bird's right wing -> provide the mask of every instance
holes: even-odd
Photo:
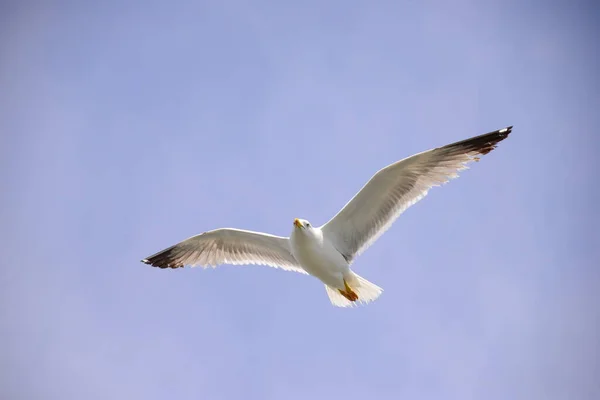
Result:
[[[295,259],[291,252],[288,238],[250,231],[227,228],[223,228],[196,235],[142,260],[146,264],[161,268],[179,268],[187,265],[192,266],[215,267],[222,264],[242,265],[251,264],[264,265],[302,273],[306,273]]]
[[[424,197],[430,189],[458,176],[458,172],[466,168],[466,164],[479,160],[479,156],[487,154],[511,133],[512,126],[420,153],[394,163],[378,171],[360,191],[329,221],[321,228],[348,262],[352,262],[353,258],[362,252],[390,227],[393,222],[409,207]]]

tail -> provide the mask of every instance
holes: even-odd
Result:
[[[326,290],[330,300],[333,305],[339,307],[349,307],[357,305],[361,303],[365,304],[375,300],[380,296],[383,291],[383,289],[363,278],[357,274],[351,271],[352,276],[346,284],[359,298],[355,301],[351,301],[341,293],[338,289],[325,285]]]

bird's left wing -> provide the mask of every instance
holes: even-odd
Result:
[[[353,258],[361,253],[392,225],[395,220],[409,207],[424,197],[430,189],[458,176],[457,172],[466,168],[466,164],[472,161],[478,161],[480,155],[485,155],[494,149],[498,143],[506,138],[512,130],[513,126],[423,152],[401,160],[378,171],[360,191],[329,221],[321,228],[348,262],[352,262]]]
[[[250,231],[227,228],[207,232],[194,236],[140,261],[161,268],[179,268],[187,265],[192,266],[215,267],[222,264],[243,265],[250,264],[265,265],[286,270],[305,273],[290,251],[288,238]]]

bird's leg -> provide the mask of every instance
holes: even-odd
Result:
[[[345,290],[338,289],[338,290],[344,297],[350,301],[354,302],[355,301],[359,298],[357,294],[349,287],[347,283],[344,278],[344,280]]]

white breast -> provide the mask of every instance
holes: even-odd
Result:
[[[348,272],[349,268],[347,263],[343,257],[323,235],[321,231],[317,228],[294,230],[290,237],[291,249],[295,258],[308,273],[318,278],[328,285],[337,288],[344,288],[343,279],[344,274]]]

